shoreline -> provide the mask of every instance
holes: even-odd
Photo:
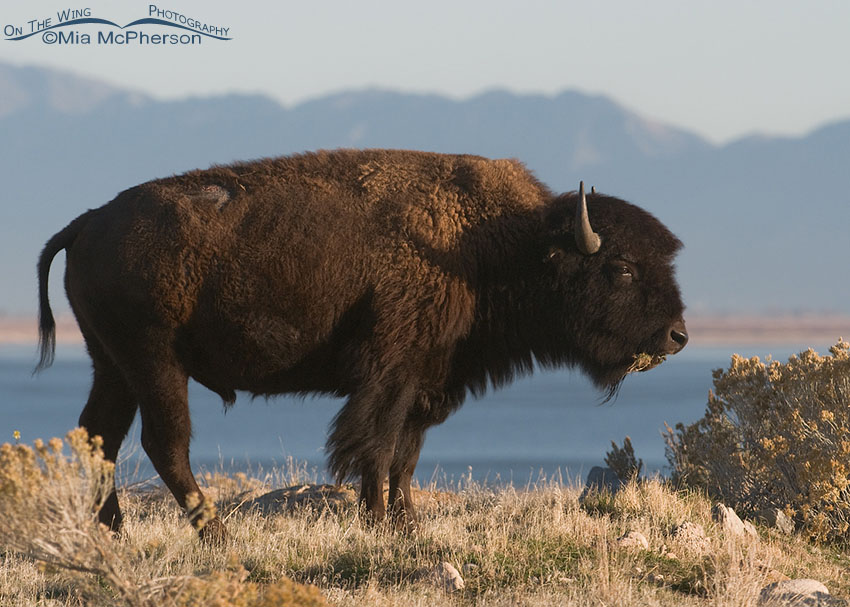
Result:
[[[0,316],[0,345],[16,345],[25,346],[30,345],[34,346],[38,344],[38,321],[36,317]],[[78,345],[83,343],[83,339],[75,320],[71,315],[56,317],[56,344]]]
[[[799,315],[757,316],[749,315],[732,315],[726,316],[716,315],[694,316],[687,321],[690,343],[708,346],[735,344],[748,346],[755,345],[800,344],[804,347],[826,344],[833,345],[841,338],[850,339],[850,316],[805,314]]]
[[[746,345],[801,344],[807,345],[834,344],[841,337],[850,340],[850,317],[836,314],[803,314],[797,315],[758,316],[752,315],[696,315],[686,319],[691,346]],[[36,317],[0,316],[0,345],[34,345],[38,344],[37,321]],[[78,345],[84,342],[73,316],[68,315],[56,317],[56,336],[58,344]]]

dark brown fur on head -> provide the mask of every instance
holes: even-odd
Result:
[[[573,235],[573,219],[578,196],[573,193],[559,196],[553,202],[545,220],[550,232],[556,235],[551,260],[560,296],[565,297],[562,309],[583,311],[565,319],[567,330],[573,337],[577,361],[598,386],[615,391],[638,354],[664,355],[671,324],[682,317],[684,308],[674,274],[673,258],[683,245],[664,225],[644,210],[617,198],[596,194],[588,195],[588,207],[591,224],[603,241],[599,253],[584,255],[576,251]]]

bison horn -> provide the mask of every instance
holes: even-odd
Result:
[[[583,180],[579,191],[580,200],[577,206],[575,225],[575,236],[577,245],[580,251],[586,255],[591,255],[597,252],[601,246],[601,239],[599,235],[592,230],[588,216],[586,199]]]

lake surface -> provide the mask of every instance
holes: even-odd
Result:
[[[521,484],[558,474],[565,479],[582,478],[593,465],[601,465],[613,439],[620,445],[627,434],[648,471],[663,471],[666,463],[661,432],[665,424],[690,423],[703,416],[713,368],[728,367],[730,353],[763,356],[771,352],[780,361],[804,348],[790,346],[687,348],[654,370],[628,376],[616,401],[600,404],[604,397],[580,373],[570,371],[538,372],[479,399],[471,399],[442,425],[429,429],[416,474],[420,483],[453,481],[471,475],[475,480]],[[240,394],[235,406],[226,412],[219,397],[196,383],[191,383],[189,393],[194,435],[190,453],[195,472],[222,467],[230,471],[273,467],[285,463],[289,457],[305,462],[322,479],[325,468],[324,445],[329,424],[342,403],[341,399],[276,397],[268,400]],[[61,436],[75,426],[87,397],[91,379],[90,363],[82,347],[58,347],[55,365],[36,376],[31,375],[36,360],[34,347],[0,345],[0,442],[13,441],[13,431],[19,431],[23,442],[31,443],[34,439]],[[154,475],[139,445],[138,417],[122,451],[124,474],[140,465],[135,477]]]

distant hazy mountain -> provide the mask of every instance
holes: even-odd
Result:
[[[35,311],[35,259],[47,238],[85,209],[102,205],[120,191],[142,181],[216,163],[333,147],[397,147],[520,158],[555,190],[575,189],[580,179],[651,210],[686,243],[678,266],[685,299],[691,309],[704,312],[828,310],[850,314],[850,237],[850,121],[829,125],[802,138],[747,138],[719,148],[693,134],[642,118],[607,98],[566,91],[555,96],[522,95],[496,90],[462,100],[370,89],[333,94],[287,108],[264,96],[233,95],[166,102],[53,70],[0,65],[0,176],[3,186],[0,227],[0,313],[26,314]],[[62,264],[55,265],[52,298],[59,310],[68,309],[59,285]]]
[[[132,104],[145,102],[146,98],[139,94],[127,92],[98,81],[57,71],[34,68],[16,68],[0,63],[0,119],[24,111],[46,111],[69,115],[89,113],[108,103]]]

